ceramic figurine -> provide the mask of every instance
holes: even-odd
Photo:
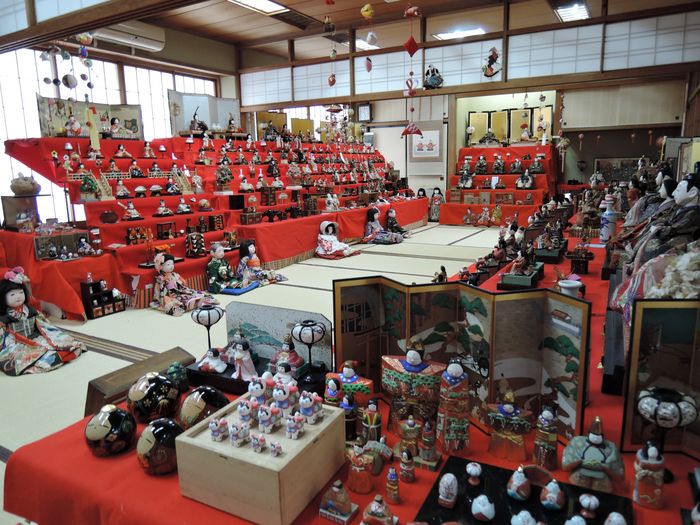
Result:
[[[363,411],[362,418],[362,435],[364,442],[373,441],[380,441],[382,430],[381,426],[382,422],[382,417],[378,409],[378,399],[371,399],[368,403],[367,408]]]
[[[127,394],[127,406],[138,422],[145,423],[160,418],[174,416],[178,409],[179,391],[176,385],[168,378],[155,372],[149,372],[140,378],[130,388]]]
[[[289,414],[286,418],[285,431],[285,436],[290,439],[298,439],[303,431],[303,423],[305,420],[305,418],[299,414],[298,416]]]
[[[403,242],[403,236],[400,234],[390,232],[384,229],[379,221],[380,211],[376,208],[369,208],[367,214],[367,223],[366,221],[364,236],[362,240],[363,243],[386,244],[393,244]]]
[[[418,444],[418,456],[420,460],[427,462],[436,462],[440,460],[440,455],[436,449],[436,434],[434,425],[428,419],[424,424],[422,429],[420,442]]]
[[[169,253],[159,253],[154,258],[156,274],[153,292],[153,300],[151,307],[159,309],[170,315],[179,316],[204,304],[219,304],[216,300],[208,294],[191,289],[175,270],[175,257]]]
[[[531,491],[531,482],[527,477],[521,465],[512,474],[507,484],[507,492],[508,496],[518,501],[525,501],[530,497]]]
[[[442,451],[448,454],[469,447],[469,421],[467,417],[469,406],[469,386],[468,377],[461,365],[459,359],[453,359],[441,376],[440,389],[440,399],[437,417],[437,423],[436,436]]]
[[[211,435],[213,441],[221,442],[229,436],[229,431],[228,424],[227,420],[223,418],[219,419],[214,418],[210,421],[208,425]]]
[[[251,445],[254,452],[258,453],[262,453],[266,446],[266,439],[264,435],[260,434],[251,434]]]
[[[440,188],[434,187],[433,194],[430,199],[429,208],[429,221],[435,222],[439,222],[440,212],[440,206],[446,203],[445,198]]]
[[[387,501],[392,504],[397,504],[401,503],[401,499],[399,489],[399,479],[395,467],[390,466],[387,474],[386,481],[386,493]]]
[[[234,270],[225,256],[226,253],[224,247],[219,243],[213,243],[210,250],[211,259],[207,265],[206,270],[208,291],[212,293],[220,293],[227,288],[234,288],[237,283]]]
[[[611,512],[607,517],[603,525],[628,525],[623,515],[617,512]],[[697,525],[697,520],[698,519],[694,520],[691,514],[692,525]],[[700,519],[700,516],[696,517]]]
[[[292,374],[291,364],[283,361],[278,363],[276,368],[276,372],[272,378],[274,384],[280,383],[284,385],[288,385],[293,386],[297,384],[297,383]],[[263,373],[263,377],[269,377],[269,372]]]
[[[150,475],[163,475],[177,470],[177,459],[175,445],[175,438],[184,431],[174,420],[166,418],[160,418],[149,423],[141,434],[136,446],[137,456],[140,466]]]
[[[280,443],[275,441],[271,441],[269,445],[269,451],[271,456],[276,457],[280,456],[283,452],[282,447]]]
[[[276,369],[276,367],[279,362],[287,362],[291,367],[292,373],[303,366],[305,362],[303,358],[296,352],[294,343],[289,333],[285,337],[281,348],[277,350],[271,359],[269,364],[272,369]]]
[[[174,361],[168,368],[165,375],[174,382],[177,386],[180,393],[183,393],[188,391],[190,387],[186,369],[184,365],[178,361]]]
[[[469,462],[466,467],[466,472],[468,476],[468,481],[469,485],[474,486],[478,486],[481,482],[482,467],[479,463],[473,462]]]
[[[179,412],[179,419],[182,424],[183,428],[188,429],[206,418],[210,415],[229,404],[229,402],[225,395],[215,388],[207,385],[203,385],[193,389],[182,401]]]
[[[585,493],[579,496],[579,501],[581,508],[580,514],[586,519],[594,519],[596,515],[596,511],[599,507],[600,503],[598,499],[594,494]]]
[[[229,424],[228,429],[229,437],[232,445],[236,447],[240,447],[247,443],[250,439],[249,424],[245,422],[233,422]]]
[[[528,420],[529,411],[521,411],[515,403],[515,395],[510,389],[505,393],[502,404],[489,404],[488,418],[493,430],[488,451],[496,457],[513,461],[522,462],[527,459],[523,435],[529,431],[531,426]]]
[[[637,452],[634,464],[635,473],[633,495],[633,501],[641,506],[653,509],[659,509],[663,507],[664,499],[664,475],[665,463],[664,458],[659,452],[659,448],[652,442],[647,442],[645,446]]]
[[[396,517],[389,511],[381,495],[376,495],[373,501],[368,504],[363,513],[361,525],[394,525],[399,522]]]
[[[272,394],[272,390],[274,386],[274,382],[269,379],[265,379],[258,377],[252,377],[248,385],[248,390],[251,400],[253,400],[259,404],[266,404],[271,400]]]
[[[553,408],[544,405],[537,420],[537,424],[534,442],[534,447],[533,462],[537,465],[546,469],[552,471],[557,469],[557,441],[556,418]]]
[[[346,394],[344,393],[341,401],[338,406],[340,408],[344,410],[345,430],[345,438],[346,442],[355,440],[357,436],[357,417],[358,411],[357,406],[354,401],[354,396],[351,394]]]
[[[481,521],[488,522],[494,519],[496,513],[494,504],[489,499],[486,495],[483,494],[476,497],[471,504],[471,511],[472,515],[476,520]]]
[[[692,524],[693,525],[700,525],[700,502],[697,502],[691,511],[691,515],[690,516]],[[696,495],[696,502],[698,498]],[[627,524],[622,524],[625,525]]]
[[[336,480],[323,496],[320,505],[319,515],[333,522],[344,525],[348,525],[357,512],[358,506],[351,501],[342,481]]]
[[[558,511],[564,507],[566,496],[564,492],[556,480],[552,479],[543,487],[540,496],[540,500],[541,504],[545,509]]]
[[[97,414],[92,417],[86,426],[84,433],[87,446],[96,457],[103,457],[115,455],[128,449],[133,445],[136,435],[136,422],[133,416],[128,412],[111,404],[103,406]]]
[[[564,525],[587,525],[586,520],[581,516],[575,515],[577,516],[573,516],[565,521]]]
[[[521,510],[520,512],[512,516],[510,522],[511,525],[537,525],[538,522],[533,518],[529,511],[525,510]]]
[[[255,411],[252,403],[248,399],[244,399],[239,401],[236,410],[239,421],[252,425],[256,421],[257,417],[257,404],[255,404]]]
[[[438,490],[439,497],[438,498],[438,504],[443,507],[450,509],[454,508],[458,494],[458,481],[454,474],[450,473],[446,473],[440,478]]]
[[[22,267],[18,266],[4,273],[4,279],[0,280],[0,344],[0,370],[8,375],[15,376],[27,373],[36,373],[50,371],[78,357],[85,349],[84,344],[77,341],[57,327],[49,323],[42,313],[29,304],[31,296],[28,286],[29,280],[26,276]]]
[[[322,404],[322,398],[318,394],[306,391],[300,393],[299,402],[299,411],[306,419],[306,423],[310,424],[314,424],[324,416]]]
[[[317,246],[314,254],[320,257],[330,259],[336,259],[359,254],[359,252],[351,248],[348,244],[340,242],[337,237],[338,231],[338,223],[330,221],[323,221],[320,225],[320,231],[317,238]]]
[[[324,403],[333,406],[337,407],[340,403],[342,398],[342,394],[340,382],[336,378],[330,377],[326,381],[326,385],[324,391]]]
[[[398,446],[398,451],[408,450],[414,458],[418,453],[418,443],[421,432],[422,425],[416,421],[412,415],[408,415],[408,419],[401,421],[398,427],[398,436],[400,439]]]
[[[371,492],[373,488],[373,484],[370,473],[369,462],[372,460],[364,453],[364,441],[358,437],[349,456],[350,464],[350,469],[348,474],[347,483],[348,489],[359,494],[367,494]]]
[[[400,457],[400,477],[402,482],[410,483],[415,481],[415,469],[413,457],[412,453],[407,449],[402,449]]]
[[[234,363],[235,369],[231,376],[234,379],[239,379],[246,382],[257,376],[257,372],[254,365],[250,352],[250,346],[247,341],[243,341],[234,344]]]
[[[595,416],[587,436],[577,436],[571,439],[564,450],[562,460],[562,468],[570,473],[569,481],[575,485],[603,492],[612,492],[614,480],[624,479],[624,465],[615,444],[604,438],[601,418]]]

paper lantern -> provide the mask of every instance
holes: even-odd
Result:
[[[208,344],[207,348],[211,348],[210,330],[212,326],[220,321],[223,317],[225,313],[223,309],[217,306],[207,304],[195,309],[191,313],[191,317],[194,322],[205,327],[207,331]]]

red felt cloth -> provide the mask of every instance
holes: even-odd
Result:
[[[463,219],[468,208],[478,217],[482,212],[484,207],[489,208],[491,214],[496,205],[480,205],[478,204],[470,205],[447,203],[440,206],[440,218],[439,223],[445,225],[464,225]],[[540,208],[536,205],[501,205],[502,213],[501,223],[504,224],[507,219],[513,217],[515,212],[519,212],[519,224],[526,224],[527,218]]]
[[[83,420],[46,438],[18,449],[10,458],[6,468],[4,502],[5,510],[45,525],[83,524],[135,525],[236,524],[247,522],[179,495],[178,476],[153,477],[146,475],[138,465],[133,449],[122,456],[111,458],[95,458],[83,443],[83,434],[87,419]],[[587,287],[586,299],[592,302],[591,347],[589,390],[590,405],[586,407],[585,426],[589,425],[595,415],[602,417],[607,438],[619,443],[623,408],[623,397],[600,394],[602,372],[596,366],[602,356],[603,328],[608,283],[599,279],[604,252],[593,248],[596,257],[590,264],[591,273],[582,277]],[[685,475],[700,464],[680,454],[667,454],[667,465],[676,473],[677,481],[665,487],[666,505],[664,510],[654,511],[635,507],[635,525],[679,524],[678,508],[693,506]],[[412,484],[399,483],[403,504],[390,506],[402,523],[412,521],[438,474],[416,468],[416,482]],[[473,460],[513,469],[518,465],[492,457],[487,451],[488,437],[472,425],[469,449],[460,455]],[[322,490],[297,519],[295,525],[328,523],[317,515]],[[360,513],[376,493],[385,494],[386,467],[380,476],[372,478],[376,489],[368,495],[350,494],[351,499],[360,505]],[[627,479],[615,490],[620,496],[630,497],[633,484],[633,454],[623,454]],[[551,265],[545,265],[545,279],[539,283],[547,287],[552,281],[554,272]],[[337,478],[346,479],[348,469],[344,467],[329,482]],[[568,477],[561,469],[553,472],[560,481],[566,481]],[[388,445],[396,443],[395,435],[388,434]],[[528,435],[528,450],[532,450],[532,435]],[[386,422],[386,406],[382,403],[381,408]]]
[[[543,202],[545,190],[541,189],[527,190],[521,190],[509,189],[502,190],[470,189],[462,189],[460,192],[460,201],[452,203],[459,204],[463,203],[465,195],[472,195],[478,198],[481,193],[488,192],[491,200],[490,204],[495,204],[497,195],[510,194],[513,198],[514,202],[520,200],[525,200],[529,195],[532,199],[534,204],[542,204]]]
[[[0,244],[5,252],[5,265],[9,267],[22,266],[31,281],[32,293],[36,299],[54,304],[62,309],[68,317],[84,319],[84,310],[80,295],[80,282],[85,282],[89,271],[95,280],[106,280],[109,286],[118,288],[125,293],[132,290],[122,275],[115,259],[108,254],[96,257],[86,257],[73,261],[64,262],[56,261],[41,261],[36,259],[34,253],[34,235],[17,233],[0,230]]]

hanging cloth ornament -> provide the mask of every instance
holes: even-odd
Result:
[[[366,57],[365,60],[365,68],[368,73],[372,71],[373,63],[372,65],[372,60],[368,57]]]
[[[80,33],[76,35],[75,34],[75,38],[80,44],[85,46],[90,45],[93,41],[93,34],[89,32],[83,32],[85,33]]]
[[[400,136],[415,135],[413,134],[423,136],[421,131],[415,123],[416,122],[410,121],[406,126],[402,132]],[[411,108],[411,111],[413,111],[413,108]]]
[[[88,50],[87,47],[81,45],[79,49],[79,53],[80,57],[84,59],[87,58],[88,54]]]
[[[648,130],[649,146],[651,146],[652,145],[653,133],[654,132],[650,129]]]
[[[486,64],[482,68],[482,72],[485,77],[491,78],[498,74],[501,70],[501,64],[498,62],[499,56],[498,50],[494,47],[492,47],[489,52],[489,54],[486,58]]]
[[[408,53],[411,57],[416,53],[418,49],[418,45],[413,36],[412,34],[403,45],[403,46]]]
[[[374,15],[374,10],[371,3],[367,3],[361,8],[360,12],[363,18],[367,20],[371,21]]]
[[[416,88],[417,88],[415,80],[413,76],[414,76],[414,72],[410,70],[409,74],[409,78],[406,81],[406,83],[407,89],[404,94],[409,97],[414,97],[416,93]]]
[[[77,80],[74,75],[70,74],[67,74],[62,77],[62,82],[64,86],[70,89],[74,89],[77,85]]]
[[[69,61],[71,58],[71,56],[69,52],[65,50],[62,50],[61,53],[61,58],[65,61]]]
[[[543,107],[546,100],[546,96],[543,94],[539,95],[540,107]]]
[[[330,87],[333,87],[336,83],[336,77],[334,73],[331,73],[328,78],[327,80]]]
[[[337,51],[335,47],[333,47],[330,52],[329,56],[331,60],[335,60],[337,56]]]
[[[422,14],[419,7],[417,6],[412,6],[410,3],[406,9],[405,9],[404,13],[404,17],[407,18],[416,17],[420,17]]]
[[[335,5],[335,1],[333,0],[325,0],[325,4],[330,6],[331,5]]]
[[[324,32],[331,33],[335,32],[335,26],[333,22],[331,17],[327,14],[324,19]]]
[[[376,33],[372,31],[369,31],[365,40],[366,40],[367,44],[373,46],[377,44],[378,40]]]
[[[583,151],[582,150],[584,135],[583,133],[579,133],[578,135],[579,143],[579,151]]]

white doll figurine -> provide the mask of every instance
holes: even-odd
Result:
[[[220,442],[227,438],[229,434],[229,430],[227,421],[223,418],[219,419],[212,419],[209,424],[208,427],[210,431],[212,440],[218,442]]]
[[[247,382],[257,376],[257,374],[250,352],[250,344],[246,341],[242,341],[234,344],[234,356],[235,370],[231,376],[234,379],[239,379]]]
[[[221,359],[219,350],[215,348],[210,348],[203,359],[197,365],[200,371],[211,373],[221,373],[226,370],[227,364]]]

